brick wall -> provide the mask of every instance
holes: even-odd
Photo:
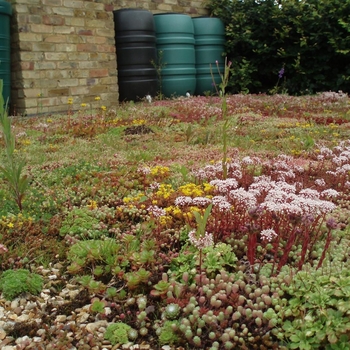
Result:
[[[171,12],[186,13],[194,16],[206,14],[203,1],[177,0],[146,0],[140,1],[112,0],[7,0],[12,3],[13,12],[11,34],[12,85],[11,98],[12,113],[30,115],[41,113],[51,113],[67,111],[69,98],[73,98],[73,109],[77,110],[82,103],[86,103],[88,108],[96,108],[102,104],[109,108],[118,104],[118,86],[114,34],[113,11],[122,8],[144,8],[154,13]],[[101,101],[94,101],[97,96],[101,97]]]

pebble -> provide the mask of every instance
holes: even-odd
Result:
[[[88,323],[85,328],[89,333],[93,333],[98,329],[101,327],[106,327],[108,326],[108,322],[105,320],[101,320],[93,323]]]
[[[1,340],[5,339],[6,335],[6,332],[2,329],[0,329],[0,340]]]
[[[58,315],[55,320],[55,322],[64,323],[66,321],[67,317],[66,315]]]
[[[29,316],[28,314],[24,314],[20,316],[19,316],[16,321],[19,322],[25,322],[29,320]]]

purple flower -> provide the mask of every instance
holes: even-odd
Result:
[[[278,77],[281,78],[283,77],[285,70],[283,66],[278,73]]]

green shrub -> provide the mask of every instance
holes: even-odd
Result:
[[[0,289],[3,293],[3,296],[10,301],[22,293],[27,292],[35,295],[39,293],[42,289],[43,284],[43,280],[41,276],[35,273],[31,273],[29,270],[24,269],[20,269],[16,270],[7,270],[2,273],[0,280]]]
[[[283,66],[284,72],[280,86],[290,94],[313,93],[323,91],[350,91],[350,53],[349,24],[350,2],[342,0],[305,0],[301,1],[289,0],[276,1],[272,0],[257,1],[253,0],[212,0],[207,2],[207,6],[211,14],[222,19],[226,27],[226,36],[227,40],[226,53],[229,59],[233,62],[230,83],[232,92],[250,91],[251,93],[268,92],[274,89],[279,81],[279,72]]]

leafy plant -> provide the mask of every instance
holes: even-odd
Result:
[[[299,271],[289,286],[284,288],[289,295],[288,304],[281,314],[288,317],[292,316],[292,319],[288,319],[283,322],[283,338],[288,339],[288,347],[291,349],[317,349],[325,347],[328,349],[342,349],[345,344],[349,344],[350,319],[349,315],[350,311],[350,307],[346,301],[350,296],[350,276],[346,273],[340,273],[338,276],[325,274],[318,270],[313,270],[309,271]]]
[[[8,117],[7,108],[4,104],[4,101],[2,93],[3,89],[3,80],[0,79],[0,125],[5,145],[6,159],[4,163],[0,166],[0,170],[9,185],[9,189],[20,211],[23,209],[23,200],[30,181],[29,177],[25,174],[23,174],[23,170],[26,163],[24,159],[15,158],[15,136],[12,131],[10,118]]]
[[[165,67],[168,64],[165,62],[163,62],[163,52],[162,50],[158,50],[157,57],[157,62],[156,62],[152,60],[151,62],[155,69],[158,77],[159,95],[159,99],[161,100],[163,99],[162,80],[162,71]]]
[[[13,299],[22,293],[27,292],[33,294],[37,294],[42,290],[43,284],[43,280],[41,276],[35,273],[31,273],[28,269],[18,269],[16,270],[7,270],[2,273],[0,280],[0,289],[3,293],[4,297],[9,300]]]
[[[224,270],[235,269],[237,262],[237,258],[230,245],[223,243],[219,243],[214,245],[206,247],[202,249],[202,255],[201,270],[209,277],[214,277],[219,272],[224,269]],[[171,270],[178,280],[182,280],[183,273],[187,272],[192,280],[196,273],[196,267],[200,265],[200,251],[194,251],[185,246],[178,256],[171,261]],[[164,283],[164,289],[168,286]],[[161,286],[157,287],[160,289]]]

